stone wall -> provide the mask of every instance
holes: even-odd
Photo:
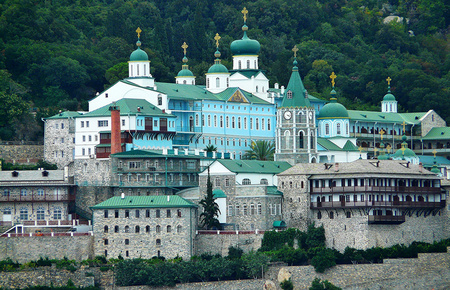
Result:
[[[0,158],[4,159],[6,162],[22,164],[36,163],[38,161],[44,159],[44,145],[0,145]]]
[[[109,186],[80,186],[77,188],[76,203],[76,207],[89,214],[90,215],[92,214],[91,207],[108,199],[113,197],[112,190]]]
[[[75,137],[74,130],[74,125],[75,123],[73,119],[63,118],[59,119],[46,119],[44,123],[44,146],[43,155],[46,161],[55,164],[57,164],[58,168],[62,168],[68,165],[73,161],[74,147],[75,146],[74,141]]]
[[[223,256],[228,256],[228,249],[230,246],[242,248],[244,252],[248,252],[252,250],[256,250],[260,248],[263,236],[263,232],[259,234],[205,234],[197,235],[195,240],[196,242],[196,255],[200,255],[204,253],[219,254]]]
[[[306,175],[292,175],[288,176],[278,176],[278,190],[283,191],[283,219],[286,223],[287,227],[294,227],[299,229],[302,231],[306,231],[307,227],[310,222],[310,205],[309,182]]]
[[[83,236],[53,236],[13,237],[0,237],[0,261],[9,258],[20,263],[24,263],[33,260],[38,260],[39,258],[62,259],[66,257],[71,260],[81,261],[93,257],[93,236],[89,235]]]
[[[430,110],[423,118],[422,122],[421,123],[421,135],[422,137],[426,135],[432,128],[437,127],[443,127],[447,126],[445,120],[440,117],[434,110]]]

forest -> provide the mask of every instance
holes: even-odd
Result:
[[[271,82],[286,86],[292,69],[293,54],[292,49],[295,44],[299,49],[297,55],[300,73],[309,94],[327,100],[331,89],[329,76],[333,70],[337,74],[336,85],[338,100],[350,109],[379,110],[380,102],[387,91],[386,77],[392,78],[391,90],[399,103],[399,112],[437,111],[446,121],[450,122],[450,39],[450,3],[444,0],[318,0],[314,1],[262,0],[251,1],[231,0],[170,0],[164,1],[114,0],[0,0],[0,101],[4,104],[0,109],[0,140],[41,141],[43,136],[41,119],[55,114],[60,110],[87,110],[87,101],[117,81],[127,76],[127,62],[137,40],[136,29],[140,26],[142,47],[149,55],[153,77],[160,82],[173,82],[182,64],[183,51],[180,47],[184,41],[189,45],[187,53],[190,68],[196,76],[196,82],[201,85],[205,83],[204,74],[213,63],[215,47],[214,36],[217,32],[222,36],[220,46],[222,62],[231,70],[232,57],[230,50],[231,42],[242,37],[243,16],[241,11],[245,6],[249,12],[247,21],[249,37],[261,42],[260,65]],[[386,16],[399,16],[398,21],[385,22]]]

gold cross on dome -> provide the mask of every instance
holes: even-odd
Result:
[[[142,31],[139,26],[136,31],[138,36],[138,38],[140,38],[140,34]]]
[[[404,120],[402,124],[401,124],[403,127],[403,131],[405,134],[406,130],[406,124]]]
[[[381,136],[381,140],[383,140],[383,135],[386,133],[382,128],[379,132],[379,133]]]
[[[437,153],[436,149],[435,148],[432,152],[434,155],[435,158]]]
[[[375,147],[375,148],[373,149],[374,153],[375,158],[377,155],[377,151],[379,151],[379,149]]]
[[[298,51],[299,50],[296,45],[295,45],[293,49],[292,50],[294,53],[294,57],[296,57],[296,54]]]
[[[360,155],[363,150],[363,147],[361,146],[357,149],[360,151]]]
[[[387,81],[389,86],[390,86],[390,83],[392,79],[389,77],[385,80]]]
[[[405,146],[402,146],[401,149],[403,156],[404,154],[405,149],[406,150]]]
[[[387,145],[386,149],[388,153],[389,153],[392,148],[391,145]]]
[[[244,16],[243,15],[244,21],[245,23],[247,19],[248,10],[247,10],[245,6],[244,9],[240,12],[242,12]]]
[[[330,74],[330,78],[332,81],[332,87],[336,86],[335,85],[335,80],[337,76],[336,75],[333,71],[331,75]]]
[[[186,54],[186,50],[188,47],[188,46],[185,41],[181,47],[183,48],[184,54],[185,56]]]
[[[219,41],[221,38],[217,32],[214,38],[216,42],[216,46],[218,49],[219,45]]]

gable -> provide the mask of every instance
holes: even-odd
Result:
[[[227,101],[230,102],[248,103],[249,103],[248,99],[244,96],[240,90],[239,89],[235,91]]]

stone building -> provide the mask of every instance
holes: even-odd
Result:
[[[224,229],[243,230],[270,230],[276,227],[281,226],[283,197],[281,192],[277,190],[277,174],[291,167],[288,162],[282,161],[230,160],[217,160],[209,166],[211,180],[213,187],[213,193],[219,206],[220,213],[218,218]],[[179,195],[198,204],[205,195],[208,173],[206,169],[199,176],[199,187],[181,191]]]
[[[278,189],[284,193],[283,217],[288,227],[296,227],[304,230],[308,224],[314,223],[318,226],[323,225],[325,229],[327,246],[343,251],[347,246],[362,249],[379,246],[384,247],[415,241],[431,242],[447,238],[446,192],[441,189],[440,178],[420,165],[415,165],[402,160],[360,160],[349,163],[321,164],[299,164],[278,175]]]
[[[73,178],[69,178],[67,167],[65,170],[48,170],[20,171],[0,171],[0,224],[3,226],[16,226],[16,232],[20,233],[27,232],[29,227],[55,227],[59,226],[66,227],[72,225],[72,212],[75,199],[76,190],[73,182]]]
[[[140,258],[149,259],[155,256],[169,258],[181,257],[188,260],[194,253],[194,243],[197,215],[197,205],[178,196],[127,196],[123,194],[109,199],[92,207],[93,213],[94,251],[95,255],[103,255],[108,258],[121,256],[125,258]]]

